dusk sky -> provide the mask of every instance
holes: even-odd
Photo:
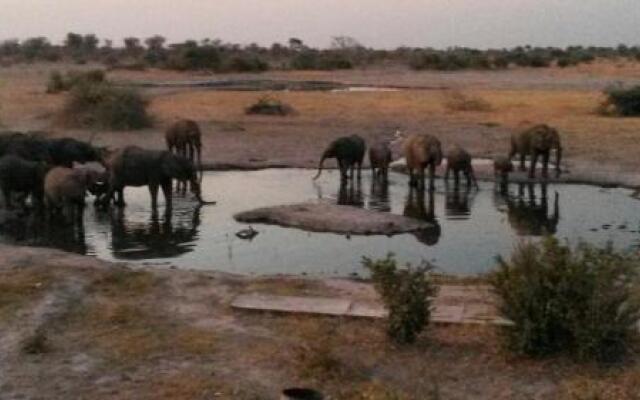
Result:
[[[89,33],[119,41],[126,36],[148,37],[154,34],[161,34],[173,42],[187,39],[218,38],[226,42],[270,44],[276,42],[285,43],[291,36],[300,38],[307,44],[324,47],[329,45],[332,36],[344,35],[354,37],[366,46],[391,48],[403,45],[441,47],[453,46],[488,47],[509,47],[523,44],[564,46],[573,44],[594,45],[640,44],[640,0],[178,0],[0,0],[0,39],[46,36],[55,42],[60,42],[67,32]]]

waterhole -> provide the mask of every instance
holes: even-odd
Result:
[[[640,202],[626,189],[579,185],[512,184],[502,193],[490,182],[481,182],[480,189],[467,191],[463,183],[458,191],[437,179],[434,195],[409,192],[406,175],[391,173],[388,186],[372,184],[370,173],[365,171],[360,185],[340,186],[337,171],[326,171],[316,183],[311,180],[315,171],[298,169],[271,169],[251,172],[207,172],[203,179],[203,198],[217,201],[217,205],[199,207],[188,197],[175,199],[172,217],[166,217],[161,206],[157,217],[152,215],[147,188],[127,188],[125,194],[127,205],[124,210],[97,211],[90,204],[85,211],[83,229],[76,229],[38,217],[29,217],[3,225],[0,237],[4,242],[54,247],[108,260],[171,265],[185,268],[224,271],[243,274],[301,274],[315,276],[338,276],[367,275],[361,266],[362,256],[381,257],[392,251],[401,262],[417,264],[424,260],[434,263],[441,272],[460,275],[483,273],[495,267],[497,255],[508,256],[520,240],[537,240],[547,232],[575,244],[580,240],[602,245],[611,242],[620,249],[636,249],[640,243]],[[432,228],[420,232],[392,236],[354,236],[325,233],[311,233],[295,229],[256,224],[251,227],[258,233],[249,240],[237,237],[236,233],[249,227],[233,220],[234,213],[260,207],[320,200],[426,219],[434,223]]]

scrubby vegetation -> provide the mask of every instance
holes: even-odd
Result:
[[[629,116],[640,116],[640,86],[635,86],[631,88],[614,88],[608,89],[605,93],[607,97],[605,101],[601,105],[598,111],[602,114],[606,115]]]
[[[363,257],[363,265],[370,271],[376,290],[380,295],[389,313],[387,331],[390,338],[399,343],[411,343],[415,341],[418,335],[429,324],[431,315],[431,298],[436,295],[437,288],[430,279],[428,273],[432,268],[427,262],[416,268],[408,265],[398,270],[394,256],[390,254],[385,259],[373,260]]]
[[[63,110],[63,120],[71,126],[86,127],[98,127],[116,130],[142,129],[150,126],[152,121],[146,110],[148,103],[135,89],[117,87],[109,82],[99,82],[81,81],[74,85],[70,92],[70,96]]]
[[[636,324],[640,316],[640,306],[638,302],[638,269],[640,263],[637,257],[614,251],[611,247],[597,248],[584,244],[571,248],[550,237],[538,245],[530,243],[520,245],[509,261],[500,259],[498,268],[491,278],[491,282],[501,302],[501,312],[516,325],[504,329],[504,337],[508,348],[518,353],[534,356],[545,356],[560,353],[567,353],[581,360],[613,361],[621,359],[629,350],[637,336]]]
[[[294,109],[290,105],[286,104],[275,98],[267,96],[262,96],[257,102],[250,106],[245,109],[246,114],[272,115],[285,116],[294,113]]]
[[[208,39],[167,44],[166,39],[158,34],[142,40],[135,37],[124,38],[122,46],[116,47],[110,39],[101,40],[93,34],[68,34],[63,44],[57,45],[42,37],[31,38],[21,41],[13,39],[0,42],[0,64],[9,64],[17,62],[50,61],[72,61],[76,63],[99,62],[112,68],[141,69],[149,67],[183,70],[206,70],[216,72],[258,72],[270,69],[322,70],[345,69],[381,64],[401,64],[417,70],[435,70],[450,71],[470,69],[503,69],[511,66],[530,67],[547,67],[553,65],[567,67],[590,62],[598,58],[640,60],[640,46],[596,47],[571,46],[566,48],[521,46],[509,49],[480,50],[462,47],[454,47],[445,49],[401,47],[391,50],[367,48],[351,37],[334,37],[329,49],[313,49],[297,38],[291,38],[287,44],[275,43],[269,47],[252,44],[244,46]]]
[[[46,92],[52,94],[70,90],[75,86],[79,84],[90,84],[101,83],[105,81],[106,75],[104,71],[100,69],[95,69],[84,72],[70,71],[65,75],[63,75],[58,71],[51,72],[47,86]]]
[[[452,111],[468,111],[485,112],[492,111],[493,107],[489,102],[482,98],[477,96],[472,96],[459,91],[450,91],[445,94],[444,105],[447,110]]]

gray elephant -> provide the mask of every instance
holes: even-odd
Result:
[[[199,126],[195,121],[187,119],[183,119],[177,121],[169,127],[165,133],[165,139],[168,150],[187,158],[194,163],[198,162],[198,166],[201,166],[201,153],[202,147],[201,138],[202,134]]]
[[[425,188],[425,169],[429,167],[429,183],[430,191],[434,189],[435,168],[442,163],[443,155],[441,142],[436,137],[426,134],[415,134],[405,138],[402,132],[398,131],[396,134],[396,139],[404,139],[403,147],[406,159],[406,162],[410,177],[410,185]]]
[[[85,205],[85,197],[88,190],[95,187],[104,178],[101,172],[89,169],[75,169],[64,167],[53,167],[46,175],[44,181],[44,194],[47,207],[52,215],[61,210],[67,213],[72,220],[81,220]]]
[[[12,155],[0,156],[0,186],[4,199],[6,208],[12,208],[12,197],[13,193],[21,193],[27,196],[31,195],[33,203],[39,207],[43,205],[43,181],[48,167],[44,163],[26,160],[18,156]]]
[[[45,132],[29,132],[25,133],[17,132],[6,132],[0,135],[0,155],[17,155],[26,160],[47,162],[52,165],[63,166],[71,168],[74,162],[81,163],[101,161],[101,150],[86,142],[71,138],[47,138]]]
[[[157,210],[157,199],[158,189],[162,188],[166,203],[167,211],[172,208],[172,179],[189,181],[191,185],[191,190],[201,204],[203,202],[200,196],[200,187],[196,170],[192,162],[185,158],[167,151],[148,150],[135,146],[128,146],[113,153],[105,161],[109,175],[109,187],[106,197],[106,201],[110,201],[113,197],[114,193],[118,194],[117,205],[124,206],[124,196],[123,191],[126,186],[148,186],[151,197],[151,205],[153,210]]]
[[[357,176],[359,180],[361,176],[361,169],[365,154],[366,146],[364,139],[357,135],[353,135],[338,138],[331,143],[324,152],[320,161],[317,175],[312,179],[316,180],[321,174],[324,162],[328,158],[336,158],[339,166],[342,180],[353,179],[355,170],[357,167]],[[350,176],[348,177],[348,171],[350,171]]]
[[[447,165],[444,179],[448,182],[450,172],[453,171],[454,177],[454,183],[457,187],[459,183],[459,175],[461,171],[465,175],[468,187],[474,186],[478,189],[478,186],[472,163],[472,157],[467,151],[457,145],[447,153]]]
[[[557,130],[545,124],[541,124],[532,127],[512,136],[511,141],[511,149],[509,155],[509,161],[518,153],[520,157],[520,170],[525,171],[525,157],[530,156],[530,161],[529,178],[534,179],[536,166],[539,157],[542,157],[543,177],[548,177],[548,167],[551,151],[556,149],[556,176],[560,176],[560,166],[562,155],[562,148],[559,134]]]
[[[392,161],[392,152],[387,142],[379,142],[369,148],[369,159],[372,172],[372,179],[380,178],[386,181],[388,178],[388,174],[389,166]]]

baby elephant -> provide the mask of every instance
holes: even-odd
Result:
[[[337,160],[342,180],[353,179],[355,170],[357,169],[357,178],[360,179],[361,173],[361,167],[365,154],[366,145],[364,139],[357,135],[351,135],[338,138],[329,144],[323,153],[318,168],[318,174],[312,179],[316,180],[321,174],[324,162],[328,158],[334,158]]]
[[[43,180],[47,170],[46,164],[39,162],[26,160],[18,156],[12,155],[7,155],[0,158],[0,188],[3,195],[6,208],[12,208],[12,194],[15,192],[31,195],[33,201],[37,206],[41,206],[43,202]]]
[[[372,172],[372,176],[374,179],[378,177],[386,181],[388,177],[388,172],[389,166],[392,161],[392,152],[388,144],[383,142],[375,144],[369,148],[369,159]]]
[[[89,169],[75,169],[64,167],[55,167],[48,172],[44,180],[44,190],[47,206],[51,213],[62,211],[67,213],[74,220],[80,220],[83,214],[85,203],[85,197],[87,190],[94,187],[100,180],[104,178],[100,172]]]
[[[502,183],[506,183],[508,180],[508,174],[514,170],[513,165],[511,161],[508,157],[504,156],[499,156],[494,159],[494,175],[496,178],[500,177]]]
[[[447,164],[445,176],[445,181],[448,181],[450,172],[453,171],[454,175],[454,182],[456,186],[459,184],[459,174],[461,171],[465,175],[467,182],[467,186],[471,186],[473,184],[477,189],[478,187],[472,164],[472,157],[467,151],[457,145],[456,147],[451,150],[447,153]]]

